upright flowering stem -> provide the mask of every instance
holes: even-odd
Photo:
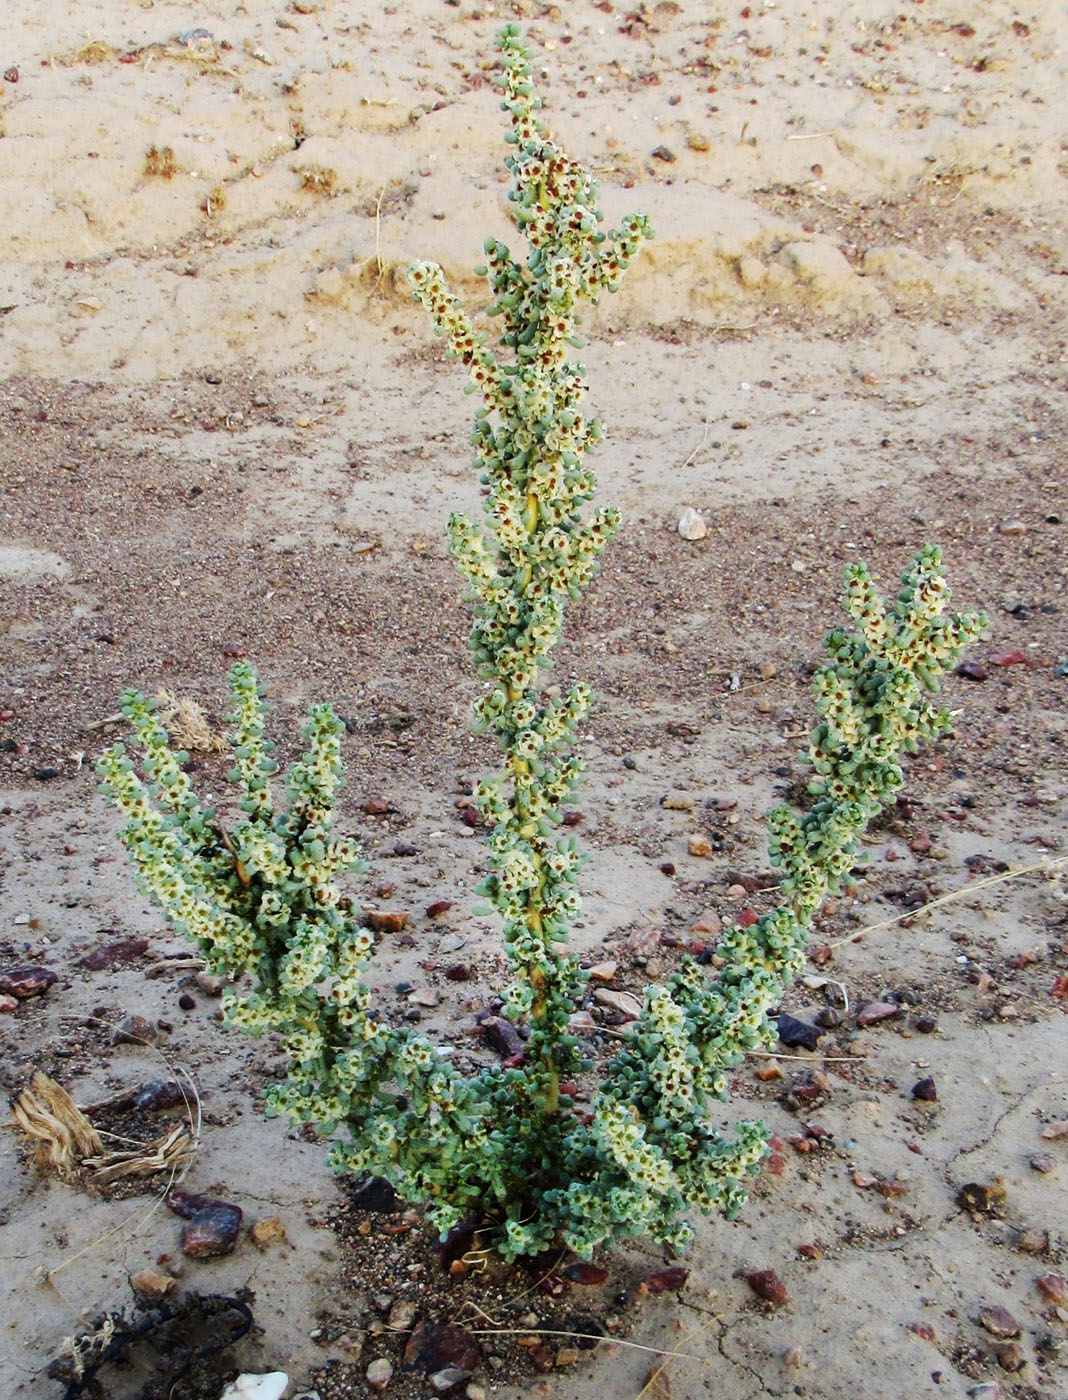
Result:
[[[569,348],[578,346],[579,305],[617,287],[622,272],[650,232],[644,216],[632,215],[610,234],[601,231],[595,183],[586,171],[543,135],[525,46],[514,25],[502,31],[503,109],[509,112],[514,220],[530,251],[521,264],[498,239],[487,239],[485,275],[495,298],[488,311],[503,323],[496,354],[475,331],[435,264],[418,263],[408,271],[412,288],[483,397],[472,435],[480,479],[488,487],[483,528],[459,514],[449,520],[451,552],[469,583],[477,614],[470,640],[479,672],[493,683],[475,706],[476,729],[496,732],[504,752],[502,771],[479,785],[476,798],[493,831],[489,841],[492,870],[482,888],[503,918],[514,979],[505,997],[509,1015],[530,1021],[531,1088],[549,1113],[558,1109],[560,1077],[575,1067],[575,1044],[566,1027],[584,976],[562,947],[581,906],[574,884],[581,857],[574,840],[558,838],[559,808],[578,782],[583,766],[570,747],[591,700],[589,688],[578,682],[562,695],[539,689],[538,676],[560,635],[567,600],[578,596],[591,578],[598,556],[619,525],[618,511],[604,506],[585,519],[581,509],[594,496],[595,480],[583,457],[603,435],[602,425],[578,410],[586,391],[584,366],[569,359]]]

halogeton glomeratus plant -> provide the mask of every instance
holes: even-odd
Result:
[[[276,806],[263,703],[253,668],[241,662],[231,670],[231,738],[240,814],[227,822],[199,804],[153,705],[131,691],[121,701],[141,752],[140,770],[118,745],[100,760],[105,790],[126,819],[121,836],[146,888],[175,928],[199,945],[212,971],[231,979],[224,1003],[228,1024],[278,1034],[289,1060],[286,1079],[269,1090],[269,1107],[332,1138],[336,1167],[385,1177],[443,1233],[465,1218],[493,1225],[496,1248],[509,1260],[561,1242],[582,1257],[625,1235],[646,1235],[682,1250],[693,1236],[687,1210],[737,1212],[767,1144],[764,1125],[748,1121],[721,1128],[715,1109],[741,1056],[776,1040],[769,1014],[800,967],[811,919],[856,861],[858,837],[903,784],[901,756],[942,732],[949,721],[927,699],[986,619],[951,615],[937,549],[916,557],[894,602],[885,603],[860,565],[847,571],[846,608],[854,626],[829,633],[827,662],[814,678],[818,719],[808,744],[811,802],[803,815],[783,806],[769,816],[771,858],[781,871],[780,905],[749,926],[726,926],[713,972],[687,958],[665,985],[647,987],[641,1014],[579,1113],[569,1082],[591,1070],[569,1025],[586,980],[566,941],[581,907],[576,883],[584,855],[561,825],[561,807],[582,775],[573,741],[592,699],[581,680],[562,691],[544,686],[542,672],[561,633],[567,602],[581,594],[619,520],[613,508],[587,509],[596,485],[585,457],[604,429],[582,413],[584,368],[572,359],[581,305],[613,290],[650,231],[640,214],[604,234],[592,177],[544,136],[524,44],[510,25],[500,35],[514,221],[530,250],[521,262],[497,239],[487,241],[485,273],[501,330],[494,350],[450,294],[439,267],[422,262],[409,270],[411,286],[481,398],[473,430],[477,469],[487,490],[484,521],[450,519],[451,550],[474,603],[472,655],[486,686],[475,704],[475,726],[498,737],[502,767],[479,784],[476,798],[489,825],[489,872],[481,889],[500,916],[511,969],[505,1014],[529,1030],[523,1060],[464,1076],[410,1027],[391,1028],[375,1017],[363,975],[375,941],[337,881],[361,867],[353,844],[333,834],[342,725],[327,705],[315,706],[305,729],[306,752],[284,779],[285,801]]]

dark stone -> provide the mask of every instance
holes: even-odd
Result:
[[[195,998],[186,992],[180,995],[178,1003],[180,1008],[184,1011],[192,1011],[197,1005]]]
[[[957,666],[956,674],[975,682],[985,681],[989,675],[986,669],[980,662],[972,661],[966,661]]]
[[[842,1025],[842,1014],[832,1006],[825,1006],[819,1010],[814,1018],[815,1024],[823,1030],[834,1030]]]
[[[158,1111],[186,1105],[188,1101],[188,1096],[176,1081],[148,1082],[134,1094],[133,1106],[138,1109]]]
[[[609,1272],[607,1268],[589,1262],[577,1261],[566,1266],[563,1270],[564,1277],[575,1284],[587,1286],[595,1286],[604,1284],[609,1279]]]
[[[494,1016],[486,1019],[482,1024],[483,1033],[488,1044],[502,1056],[509,1058],[522,1054],[524,1047],[523,1042],[515,1026],[507,1019]]]
[[[481,1360],[481,1350],[473,1334],[460,1326],[430,1322],[420,1322],[413,1331],[403,1354],[403,1368],[407,1371],[422,1370],[427,1376],[452,1366],[470,1373],[476,1370]]]
[[[188,1220],[204,1210],[219,1207],[226,1207],[239,1210],[239,1208],[217,1198],[177,1188],[169,1193],[165,1199],[165,1203],[172,1212]]]
[[[913,1099],[932,1103],[938,1099],[935,1082],[932,1077],[925,1077],[914,1085],[911,1092]]]
[[[353,1188],[350,1201],[356,1208],[375,1213],[392,1213],[398,1209],[400,1200],[393,1186],[384,1178],[371,1176]]]
[[[938,1028],[938,1022],[933,1016],[925,1015],[914,1017],[911,1023],[912,1027],[917,1033],[924,1034],[932,1034],[936,1032]]]
[[[782,1044],[790,1048],[804,1048],[808,1050],[816,1050],[822,1032],[819,1028],[787,1014],[781,1014],[776,1020],[778,1035]]]
[[[54,779],[60,775],[60,768],[53,766],[44,766],[33,770],[33,776],[36,780],[44,782]]]
[[[443,1272],[449,1273],[452,1265],[463,1257],[473,1247],[477,1227],[471,1222],[462,1222],[450,1230],[444,1240],[439,1240],[434,1248]]]
[[[234,1248],[240,1229],[243,1213],[235,1204],[215,1203],[197,1212],[182,1225],[180,1240],[182,1252],[191,1258],[209,1258],[229,1254]]]

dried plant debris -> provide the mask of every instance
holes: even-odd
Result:
[[[167,180],[171,179],[177,170],[177,163],[173,149],[169,146],[158,147],[154,143],[147,148],[143,172],[145,176]]]
[[[26,1134],[33,1142],[37,1164],[42,1169],[51,1169],[63,1176],[70,1176],[78,1169],[85,1158],[103,1153],[103,1143],[98,1133],[84,1113],[77,1108],[67,1091],[43,1072],[36,1071],[29,1087],[19,1092],[12,1104],[13,1122],[4,1125]]]
[[[337,172],[332,168],[314,164],[296,167],[295,172],[300,178],[302,189],[318,194],[323,194],[331,197],[336,193],[338,180]]]
[[[191,1400],[195,1397],[217,1397],[234,1368],[228,1356],[229,1349],[253,1327],[252,1292],[243,1290],[233,1296],[190,1294],[175,1302],[161,1301],[152,1306],[137,1302],[130,1314],[112,1313],[102,1316],[87,1331],[64,1340],[60,1355],[47,1368],[49,1378],[67,1383],[63,1400],[74,1400],[82,1395],[106,1395],[96,1378],[105,1367],[133,1363],[151,1378],[137,1393],[137,1400]]]
[[[93,1184],[104,1185],[124,1177],[149,1175],[166,1170],[179,1172],[192,1160],[199,1144],[188,1126],[184,1121],[153,1141],[141,1144],[135,1149],[119,1150],[85,1158],[82,1165],[89,1170]]]
[[[205,710],[195,699],[177,696],[172,690],[161,688],[155,695],[161,717],[173,740],[185,749],[208,753],[225,751],[226,745],[224,737],[211,729]]]

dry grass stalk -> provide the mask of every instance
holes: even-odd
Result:
[[[211,729],[205,712],[197,700],[178,696],[168,689],[160,689],[154,697],[159,705],[161,718],[175,743],[188,750],[203,752],[222,752],[226,746],[224,738]]]
[[[84,1159],[82,1165],[90,1171],[92,1182],[97,1185],[105,1185],[123,1177],[149,1175],[159,1171],[180,1169],[195,1157],[197,1145],[187,1123],[181,1122],[165,1135],[136,1149],[110,1152]]]
[[[29,1086],[18,1094],[12,1104],[13,1123],[3,1125],[21,1131],[33,1140],[36,1160],[41,1169],[49,1167],[64,1176],[69,1176],[80,1166],[83,1159],[102,1152],[103,1144],[97,1131],[63,1088],[41,1071],[36,1071]]]

